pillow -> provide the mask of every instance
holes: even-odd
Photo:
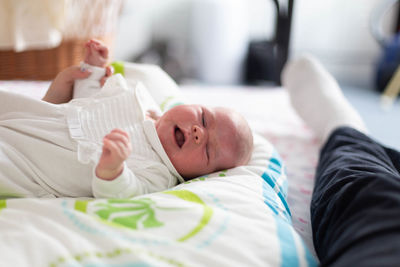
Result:
[[[115,70],[123,75],[127,81],[128,86],[134,86],[138,81],[142,82],[152,96],[163,112],[177,105],[185,103],[186,101],[182,95],[178,86],[172,78],[164,71],[159,67],[155,65],[145,64],[140,64],[125,62],[117,62],[112,64]]]
[[[227,183],[231,182],[239,184],[244,188],[248,187],[247,181],[250,180],[258,181],[258,188],[253,188],[253,192],[248,192],[248,194],[255,194],[262,198],[264,203],[273,213],[276,216],[277,224],[282,223],[290,225],[285,233],[294,232],[291,225],[291,213],[287,202],[288,184],[284,166],[280,157],[276,149],[266,140],[254,132],[254,148],[250,162],[246,166],[242,166],[231,169],[209,174],[186,182],[176,187],[179,188],[200,181],[207,182],[211,182],[213,178],[218,178],[225,177]],[[177,84],[158,66],[129,63],[123,63],[124,74],[129,83],[134,83],[139,80],[145,85],[150,93],[154,98],[157,104],[159,104],[162,111],[165,111],[172,107],[180,104],[187,103],[187,100],[183,97]],[[302,241],[303,248],[308,258],[313,258]],[[297,232],[292,234],[297,236]],[[283,242],[283,238],[279,239]]]

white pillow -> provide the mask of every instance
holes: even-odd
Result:
[[[180,91],[179,87],[171,77],[164,71],[159,67],[155,65],[145,64],[140,64],[124,62],[113,63],[114,68],[118,70],[118,73],[120,73],[124,76],[127,81],[129,86],[135,85],[138,81],[142,82],[152,96],[163,112],[177,105],[182,104],[186,102]]]
[[[218,186],[225,186],[230,187],[229,182],[236,184],[241,186],[243,190],[241,194],[256,196],[254,200],[262,201],[269,209],[272,213],[275,220],[275,226],[283,228],[273,233],[282,246],[292,249],[291,253],[300,253],[303,258],[310,266],[316,262],[302,241],[298,241],[301,245],[292,242],[301,239],[293,229],[291,222],[291,215],[287,200],[288,185],[285,168],[279,155],[275,148],[269,142],[259,135],[254,134],[254,148],[250,162],[246,166],[242,166],[227,170],[212,173],[186,182],[172,189],[192,188],[190,185],[200,181],[207,183],[214,183],[215,178],[224,177],[225,183]],[[125,63],[124,68],[125,77],[129,83],[135,83],[140,80],[147,88],[163,111],[165,111],[176,105],[182,104],[187,102],[182,95],[178,86],[164,71],[157,66]],[[242,211],[244,216],[246,216],[246,211],[251,210],[253,206],[256,207],[260,204],[255,202],[251,205],[244,206]],[[222,187],[213,194],[219,194],[226,191]],[[232,193],[231,199],[235,202],[235,196],[240,190]],[[293,249],[301,247],[301,254],[298,249]],[[196,189],[199,184],[205,183],[196,183]],[[292,255],[285,255],[290,258]],[[280,256],[285,257],[282,253]]]

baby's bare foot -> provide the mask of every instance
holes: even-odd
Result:
[[[85,45],[85,53],[84,62],[93,66],[101,67],[105,67],[107,63],[108,57],[108,49],[104,44],[99,41],[93,39],[88,41]]]

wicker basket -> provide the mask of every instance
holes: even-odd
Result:
[[[78,65],[83,59],[84,45],[87,40],[68,40],[62,42],[58,47],[50,49],[38,50],[30,50],[21,52],[7,51],[0,51],[0,79],[3,80],[22,79],[27,80],[52,80],[59,72],[67,67],[74,65]],[[112,38],[100,37],[95,38],[102,41],[110,48],[110,59],[112,52]]]
[[[84,45],[87,40],[94,38],[103,41],[109,48],[109,58],[112,59],[112,46],[118,17],[121,10],[123,0],[64,0],[65,11],[62,14],[64,25],[62,29],[62,34],[63,40],[59,46],[51,49],[35,50],[28,50],[21,52],[16,52],[13,50],[0,50],[0,79],[52,80],[62,70],[69,66],[78,64],[83,59]],[[54,16],[61,15],[55,12]]]

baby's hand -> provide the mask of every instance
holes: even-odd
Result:
[[[128,158],[132,151],[130,139],[128,133],[122,130],[118,129],[114,129],[108,134],[104,137],[103,142],[103,147],[102,154],[100,158],[99,162],[96,167],[95,172],[97,177],[104,180],[113,180],[119,176],[123,171],[124,165],[124,161]]]
[[[112,76],[114,70],[112,66],[107,66],[106,69],[105,77],[104,75],[100,80],[100,82],[101,88],[103,86],[108,78]]]
[[[91,65],[99,67],[105,67],[107,63],[108,57],[109,52],[107,47],[104,44],[97,40],[92,39],[88,41],[85,45],[85,51],[84,62]]]

